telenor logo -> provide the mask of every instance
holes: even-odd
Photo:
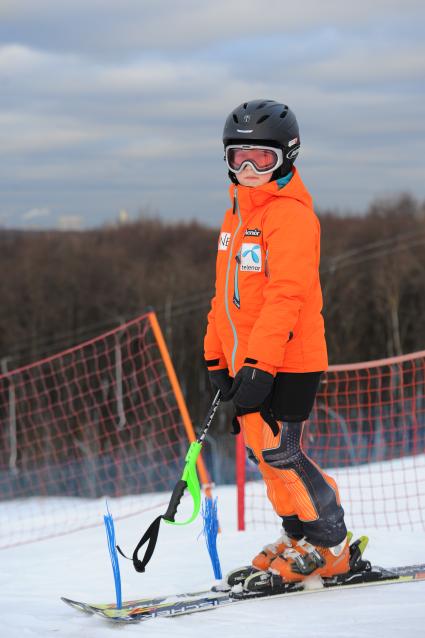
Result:
[[[254,243],[243,243],[241,250],[241,264],[240,269],[241,271],[260,272],[262,269],[262,264],[261,245]]]

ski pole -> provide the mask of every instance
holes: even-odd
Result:
[[[175,485],[167,510],[163,516],[166,523],[177,525],[185,525],[191,523],[197,516],[200,510],[201,498],[201,492],[196,467],[197,459],[202,449],[203,442],[213,420],[216,411],[220,402],[220,392],[218,391],[213,401],[203,424],[203,428],[196,441],[192,442],[188,450],[185,460],[185,466],[181,478]],[[188,489],[193,499],[193,513],[187,520],[180,522],[175,522],[175,516],[182,497],[186,489]]]
[[[191,523],[197,516],[200,510],[201,496],[201,492],[196,469],[196,462],[202,448],[203,442],[212,422],[220,401],[220,391],[218,391],[214,398],[202,425],[202,429],[196,441],[192,442],[186,455],[184,469],[181,477],[174,487],[166,513],[161,515],[154,520],[144,534],[133,552],[132,559],[135,570],[139,572],[144,572],[146,567],[152,556],[157,542],[160,523],[163,518],[166,523],[177,525],[185,525]],[[193,511],[191,516],[186,520],[182,522],[176,522],[175,518],[182,496],[188,488],[193,500]],[[138,552],[145,543],[148,543],[145,554],[141,561],[138,557]],[[118,545],[117,549],[123,557],[128,558],[122,551]]]

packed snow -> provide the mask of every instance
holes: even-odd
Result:
[[[362,589],[323,591],[296,597],[252,601],[188,616],[154,619],[140,624],[120,626],[111,625],[99,617],[87,616],[68,607],[60,600],[60,596],[91,602],[115,601],[115,592],[104,524],[58,537],[6,549],[1,552],[0,605],[2,622],[0,632],[1,638],[29,638],[56,635],[63,637],[104,638],[123,632],[128,635],[188,637],[223,638],[242,635],[246,638],[270,637],[293,638],[366,638],[417,637],[425,635],[425,582],[409,583]],[[135,573],[131,562],[120,558],[123,599],[199,590],[210,587],[214,577],[202,532],[202,518],[183,528],[162,523],[156,551],[144,574]],[[269,527],[241,532],[236,531],[236,492],[234,487],[216,488],[221,532],[218,539],[218,550],[223,572],[245,563],[265,545],[279,535],[279,524],[276,518],[276,529]],[[375,563],[386,566],[425,562],[425,536],[423,531],[372,529],[354,529],[355,534],[368,534],[371,540],[366,556]],[[153,519],[164,510],[163,505],[142,514],[115,521],[118,544],[130,554],[144,531]],[[190,498],[185,498],[182,507],[182,517],[192,508]],[[8,517],[13,518],[14,505],[10,502],[7,507]],[[22,503],[16,503],[16,514],[21,516]],[[112,514],[118,503],[112,500],[109,504]],[[157,504],[166,501],[163,494],[157,496]]]

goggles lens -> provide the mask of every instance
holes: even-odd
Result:
[[[271,172],[280,166],[283,161],[283,155],[281,149],[269,147],[241,145],[239,146],[231,145],[226,148],[226,160],[228,168],[234,173],[238,173],[242,171],[247,163],[259,174]]]

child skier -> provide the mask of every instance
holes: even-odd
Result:
[[[232,205],[225,215],[218,243],[216,274],[216,294],[212,300],[205,340],[205,359],[212,385],[221,391],[223,400],[233,399],[249,457],[258,466],[266,485],[268,498],[283,522],[283,532],[278,541],[265,547],[253,560],[255,568],[272,571],[287,581],[299,581],[312,574],[331,576],[349,571],[349,550],[343,511],[335,481],[306,456],[302,447],[303,427],[311,411],[322,372],[328,367],[322,308],[322,296],[319,278],[320,226],[312,205],[312,200],[293,164],[300,148],[299,128],[294,114],[286,105],[270,100],[253,100],[240,105],[227,118],[223,134],[225,157],[231,181],[230,194]]]

